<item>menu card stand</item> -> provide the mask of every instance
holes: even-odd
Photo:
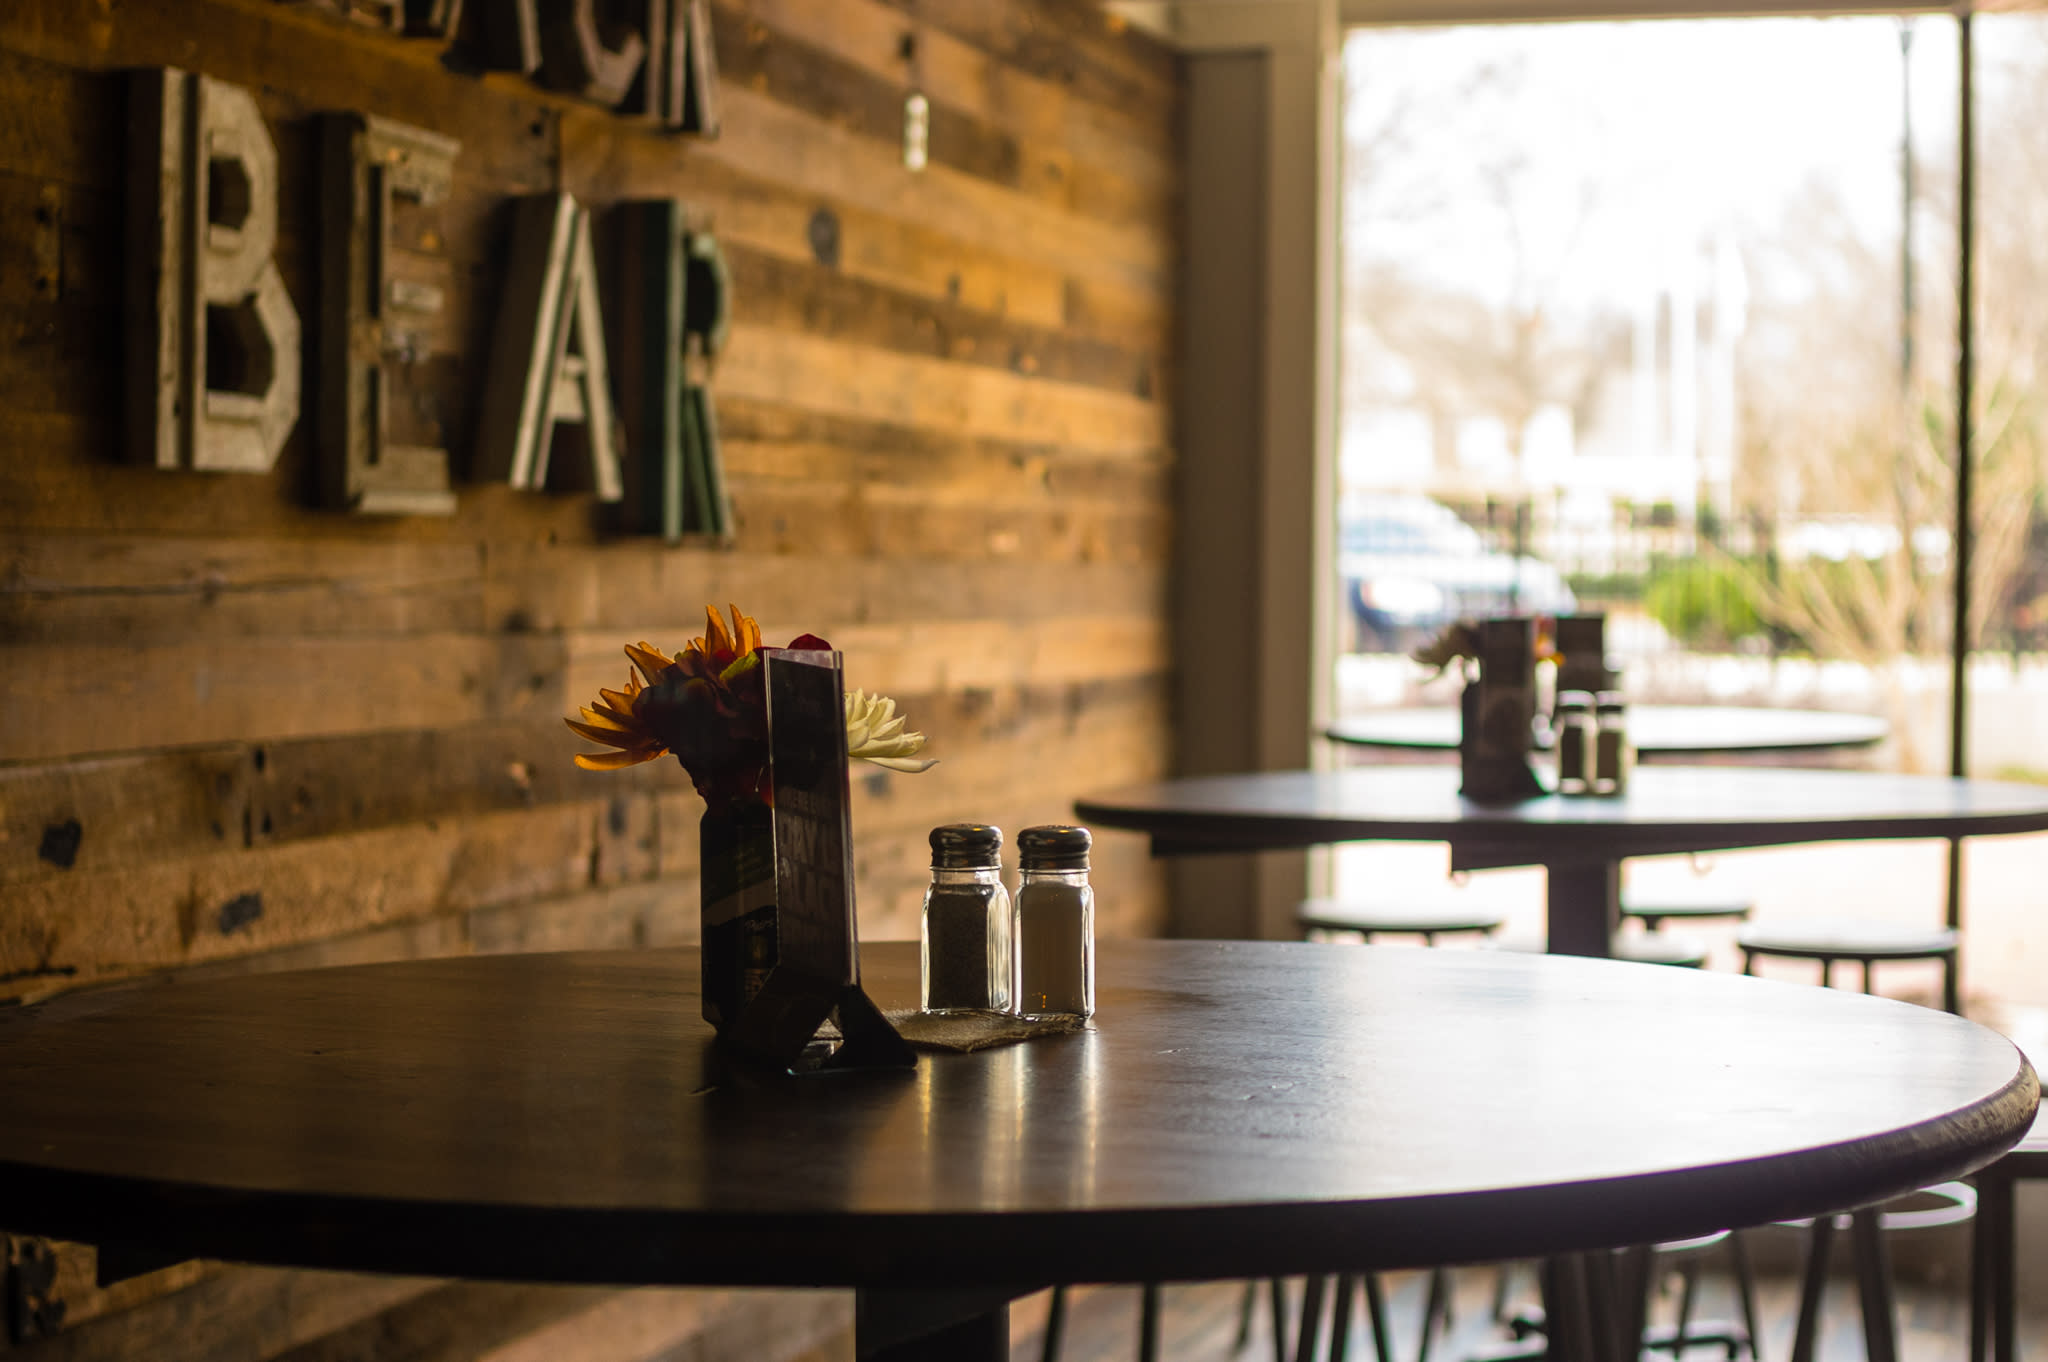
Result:
[[[1461,794],[1476,803],[1508,803],[1548,793],[1529,765],[1535,704],[1533,622],[1527,616],[1483,620],[1479,622],[1478,678],[1468,683],[1461,697]]]
[[[775,959],[759,989],[720,1035],[737,1053],[796,1072],[858,1068],[915,1068],[915,1054],[864,992],[860,984],[850,843],[849,785],[840,654],[835,652],[765,649],[764,660],[773,797]],[[836,1014],[840,1041],[835,1048],[820,1039],[820,1029]]]

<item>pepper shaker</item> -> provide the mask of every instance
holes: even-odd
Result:
[[[1588,692],[1574,690],[1562,693],[1559,700],[1553,746],[1557,764],[1557,793],[1571,795],[1587,794],[1590,790],[1595,741],[1593,698]]]
[[[1615,796],[1625,792],[1634,762],[1634,751],[1628,740],[1625,705],[1619,692],[1603,691],[1596,696],[1595,761],[1590,785],[1594,793]]]
[[[1095,999],[1093,933],[1094,899],[1088,876],[1091,835],[1085,827],[1048,825],[1025,829],[1018,837],[1021,872],[1014,910],[1015,975],[1013,1010],[1028,1018],[1093,1016]]]
[[[982,824],[953,824],[933,828],[929,838],[933,856],[931,881],[923,902],[921,937],[921,1007],[930,1013],[1003,1012],[1011,1008],[1013,910],[1000,877],[1001,828]]]

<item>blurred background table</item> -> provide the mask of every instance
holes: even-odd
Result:
[[[1835,711],[1651,704],[1628,707],[1629,734],[1641,760],[1671,762],[1704,756],[1830,752],[1870,748],[1884,741],[1890,729],[1884,720],[1873,716]],[[1328,739],[1351,746],[1410,751],[1455,752],[1459,746],[1460,720],[1455,706],[1426,706],[1377,710],[1336,720],[1323,731]]]
[[[2048,786],[1845,770],[1663,766],[1639,769],[1621,797],[1551,795],[1503,805],[1478,805],[1459,795],[1460,772],[1452,765],[1412,765],[1200,776],[1130,787],[1076,800],[1076,817],[1093,825],[1145,833],[1157,855],[1265,850],[1367,840],[1448,842],[1455,870],[1538,865],[1547,869],[1548,945],[1552,952],[1604,956],[1619,922],[1620,864],[1629,857],[1831,841],[2024,833],[2048,829]]]

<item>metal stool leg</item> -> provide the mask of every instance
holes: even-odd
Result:
[[[1744,1327],[1748,1335],[1750,1357],[1760,1359],[1761,1327],[1758,1315],[1755,1275],[1743,1231],[1732,1231],[1729,1240],[1729,1250],[1735,1273]]]
[[[1242,1351],[1248,1344],[1257,1304],[1258,1282],[1247,1280],[1240,1308],[1238,1328],[1230,1350],[1233,1355]],[[1053,1362],[1049,1357],[1045,1362]]]
[[[1953,1015],[1961,1015],[1959,988],[1959,952],[1953,951],[1943,958],[1944,978],[1943,988],[1944,1010]]]
[[[1978,1210],[1973,1229],[1972,1260],[1972,1311],[1969,1362],[1985,1362],[1987,1347],[1993,1362],[2016,1362],[2014,1316],[2015,1303],[2014,1179],[1995,1171],[1988,1171],[1977,1176]]]
[[[1272,1311],[1274,1352],[1275,1362],[1289,1362],[1288,1353],[1286,1323],[1288,1312],[1285,1281],[1277,1277],[1270,1280],[1270,1294]]]
[[[1888,1248],[1884,1239],[1877,1209],[1866,1209],[1855,1212],[1852,1218],[1868,1362],[1897,1362],[1896,1323]]]
[[[1348,1350],[1350,1322],[1354,1307],[1354,1298],[1357,1292],[1357,1278],[1355,1274],[1338,1274],[1332,1290],[1330,1343],[1327,1356],[1330,1362],[1342,1362]]]
[[[1672,1343],[1674,1357],[1682,1355],[1685,1350],[1698,1288],[1699,1266],[1697,1259],[1689,1257],[1680,1265],[1681,1291]]]
[[[1992,1337],[1994,1362],[2017,1362],[2015,1327],[2016,1292],[2015,1205],[2013,1179],[2001,1177],[1994,1229],[1998,1244],[1997,1273],[1991,1279],[1989,1301],[1992,1311]]]
[[[1296,1362],[1313,1362],[1316,1345],[1320,1337],[1321,1313],[1327,1278],[1320,1275],[1311,1275],[1305,1279],[1302,1305],[1297,1337]]]
[[[1146,1283],[1141,1286],[1138,1362],[1157,1362],[1161,1298],[1161,1286],[1157,1283]]]
[[[1430,1270],[1422,1320],[1422,1330],[1417,1352],[1417,1362],[1427,1362],[1436,1323],[1440,1315],[1445,1314],[1447,1307],[1446,1294],[1448,1287],[1448,1274],[1444,1269],[1439,1268]]]
[[[1058,1362],[1062,1345],[1067,1289],[1063,1284],[1052,1288],[1041,1354],[1042,1362]]]
[[[1832,1215],[1823,1215],[1815,1218],[1811,1229],[1808,1256],[1804,1275],[1799,1312],[1790,1362],[1813,1362],[1834,1223]]]
[[[1364,1283],[1368,1312],[1374,1335],[1377,1362],[1393,1362],[1392,1343],[1389,1331],[1383,1290],[1378,1273],[1370,1273],[1365,1276]]]

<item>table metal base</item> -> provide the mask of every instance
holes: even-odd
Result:
[[[862,1290],[856,1296],[856,1355],[859,1362],[1006,1362],[1009,1357],[1009,1302],[1040,1287],[1023,1287],[960,1291]]]
[[[1619,927],[1621,863],[1617,859],[1547,863],[1548,952],[1552,953],[1606,958],[1611,955],[1611,940]]]

